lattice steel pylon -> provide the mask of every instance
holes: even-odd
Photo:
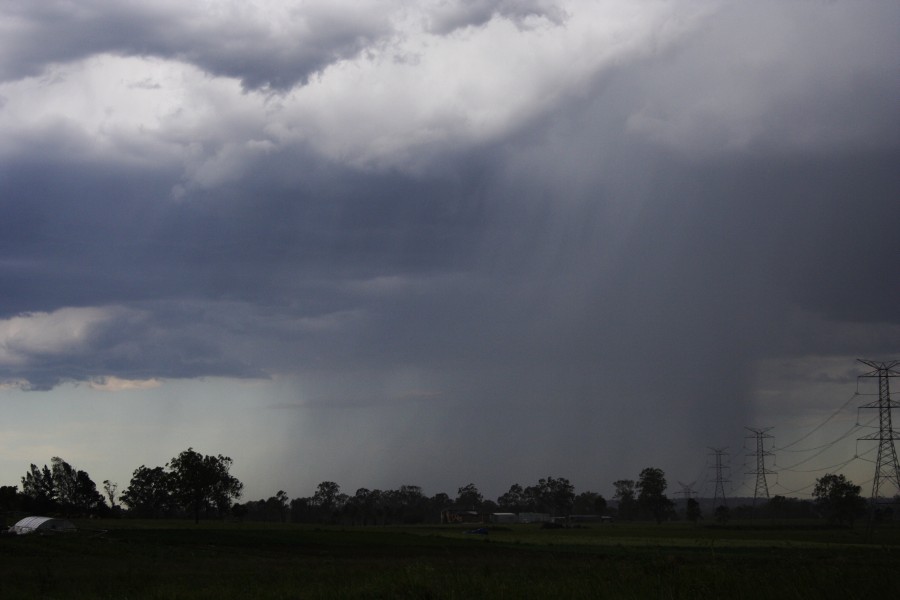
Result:
[[[873,503],[877,503],[880,496],[881,488],[885,480],[892,482],[900,493],[900,465],[894,444],[894,440],[900,439],[900,433],[892,428],[892,409],[900,407],[900,403],[891,399],[890,394],[890,378],[900,376],[900,372],[896,368],[900,361],[880,362],[870,360],[858,359],[859,362],[870,367],[874,370],[859,376],[861,378],[878,378],[878,400],[863,405],[858,408],[877,408],[879,412],[879,431],[860,438],[858,440],[873,440],[878,442],[878,447],[871,499]]]
[[[774,471],[766,470],[765,460],[766,456],[773,456],[772,452],[765,450],[764,444],[764,440],[774,438],[767,433],[771,428],[759,429],[744,427],[754,435],[746,437],[756,439],[756,452],[752,455],[756,457],[756,470],[744,473],[748,475],[756,475],[756,481],[752,506],[755,507],[756,502],[758,497],[763,496],[768,500],[769,494],[766,477],[767,474],[774,474]]]
[[[724,483],[730,481],[723,478],[723,471],[726,467],[723,463],[722,458],[726,453],[727,448],[716,448],[710,447],[709,449],[715,454],[715,467],[716,472],[714,498],[714,504],[717,506],[727,506],[724,489]],[[721,504],[718,503],[721,498]]]
[[[686,500],[690,500],[697,492],[692,488],[696,483],[696,481],[689,484],[685,484],[680,481],[677,482],[682,489],[682,491],[674,493],[684,495]]]

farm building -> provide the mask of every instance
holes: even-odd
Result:
[[[444,509],[441,514],[441,522],[446,524],[467,523],[479,523],[483,522],[483,518],[481,514],[473,510],[449,509]]]
[[[490,523],[519,523],[519,516],[515,513],[499,513],[492,513],[490,516]]]
[[[551,515],[546,513],[535,513],[523,512],[519,514],[519,523],[542,523],[551,521]]]
[[[49,533],[75,531],[75,527],[69,520],[48,517],[33,516],[22,519],[9,528],[9,532],[14,534],[21,535],[38,532],[39,533]]]

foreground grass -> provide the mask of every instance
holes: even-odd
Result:
[[[78,523],[82,529],[72,535],[0,537],[0,598],[114,598],[118,599],[235,598],[838,598],[900,597],[900,529],[881,529],[868,536],[864,529],[795,529],[769,524],[723,528],[664,525],[617,524],[566,530],[544,530],[534,526],[494,527],[488,535],[472,535],[453,527],[323,528],[283,525],[124,521]]]

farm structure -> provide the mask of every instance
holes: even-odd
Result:
[[[72,532],[76,530],[75,526],[68,520],[49,517],[35,516],[31,516],[22,519],[9,528],[9,533],[20,535],[35,533],[43,533]]]

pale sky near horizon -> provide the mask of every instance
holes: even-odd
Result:
[[[561,0],[291,1],[2,0],[0,9],[0,485],[16,485],[29,466],[60,456],[99,482],[112,478],[124,490],[135,467],[161,465],[184,449],[231,456],[248,498],[312,495],[318,481],[335,480],[345,490],[421,485],[429,495],[474,483],[490,498],[550,475],[610,496],[613,482],[653,465],[665,470],[673,494],[680,480],[711,496],[708,447],[729,447],[733,493],[752,495],[744,427],[774,427],[771,492],[809,494],[812,482],[834,464],[858,484],[872,479],[871,442],[857,442],[856,407],[872,399],[855,395],[860,358],[900,359],[897,200],[900,196],[900,6],[894,1]],[[794,452],[829,444],[822,454]]]

